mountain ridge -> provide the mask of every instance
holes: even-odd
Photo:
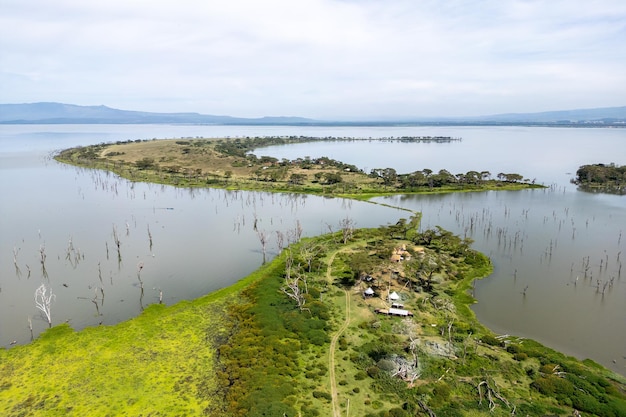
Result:
[[[53,102],[38,102],[34,103],[10,104],[0,104],[0,124],[207,124],[230,125],[367,125],[438,124],[479,124],[514,124],[597,125],[626,126],[626,106],[552,111],[528,113],[507,113],[482,116],[460,117],[421,117],[378,120],[319,120],[301,117],[281,116],[267,116],[259,118],[246,118],[223,115],[206,115],[194,112],[162,113],[115,109],[104,105],[84,106]]]

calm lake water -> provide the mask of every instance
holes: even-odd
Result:
[[[626,129],[588,129],[505,127],[349,127],[345,128],[115,125],[2,126],[0,131],[0,346],[29,341],[28,317],[32,317],[35,338],[47,325],[34,305],[33,292],[43,282],[49,283],[57,298],[52,306],[53,323],[68,321],[77,329],[100,323],[115,323],[138,314],[145,305],[158,302],[160,294],[166,304],[199,296],[237,281],[262,263],[261,245],[252,223],[270,235],[268,257],[278,252],[277,231],[290,236],[300,223],[305,236],[325,233],[347,215],[364,228],[395,222],[408,213],[379,205],[320,197],[212,190],[193,190],[129,182],[111,174],[61,165],[50,159],[51,152],[73,146],[129,139],[286,135],[379,138],[428,135],[461,137],[463,141],[444,144],[385,142],[321,142],[260,149],[256,154],[287,158],[328,156],[366,169],[393,167],[400,173],[424,169],[446,169],[454,174],[472,170],[521,174],[550,188],[517,192],[491,192],[425,196],[395,196],[374,200],[423,212],[422,229],[438,225],[475,240],[474,247],[490,256],[496,268],[493,276],[476,283],[474,309],[481,321],[497,332],[533,338],[549,346],[581,358],[591,358],[620,373],[626,375],[626,269],[621,270],[626,254],[626,197],[583,193],[568,182],[580,165],[587,163],[626,163]],[[119,258],[114,234],[120,239]]]

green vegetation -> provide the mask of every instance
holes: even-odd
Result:
[[[375,229],[355,229],[350,218],[339,223],[338,232],[294,243],[268,264],[232,286],[190,302],[180,302],[173,306],[151,305],[138,317],[114,326],[101,326],[74,332],[66,323],[52,328],[30,344],[0,351],[0,413],[7,416],[124,415],[162,416],[177,415],[238,416],[437,416],[572,415],[575,409],[588,416],[626,416],[626,380],[590,361],[581,362],[546,348],[533,341],[495,335],[478,322],[469,306],[474,300],[468,293],[474,280],[488,275],[492,268],[488,258],[470,248],[471,242],[440,228],[418,232],[419,216]],[[429,169],[401,175],[388,167],[365,174],[353,166],[326,158],[282,161],[249,153],[264,145],[310,140],[316,138],[248,138],[242,139],[135,141],[68,149],[57,156],[59,160],[85,167],[107,169],[135,181],[151,181],[188,187],[205,186],[272,191],[293,191],[364,198],[387,193],[523,188],[534,186],[517,174],[500,174],[492,181],[490,173],[473,171],[455,176],[443,170],[434,175]],[[388,296],[398,294],[393,306]]]
[[[466,294],[474,279],[488,275],[492,269],[488,258],[470,249],[471,242],[440,228],[419,233],[417,217],[374,229],[354,229],[347,218],[336,233],[294,243],[271,262],[235,285],[191,302],[181,302],[173,306],[151,305],[139,317],[114,326],[100,326],[75,332],[66,325],[55,326],[31,344],[0,351],[0,413],[7,416],[94,415],[325,416],[338,415],[385,416],[435,415],[439,416],[572,415],[574,408],[585,415],[620,416],[626,413],[626,381],[591,361],[579,362],[529,340],[494,335],[477,321],[469,308],[472,298]],[[397,317],[376,313],[391,307],[387,297],[394,291],[400,296],[397,302],[413,316]]]
[[[85,167],[110,170],[129,180],[161,183],[184,187],[212,187],[279,192],[296,192],[320,195],[330,195],[362,199],[367,199],[375,196],[402,193],[423,193],[463,191],[502,190],[513,190],[540,186],[515,173],[498,173],[494,179],[488,171],[471,171],[454,175],[445,170],[434,173],[428,168],[405,174],[399,174],[392,168],[373,169],[370,173],[365,173],[354,165],[326,157],[314,158],[307,157],[290,160],[252,154],[265,146],[325,140],[362,141],[366,139],[342,138],[283,137],[243,138],[131,141],[74,148],[63,151],[55,158],[60,161]],[[390,141],[447,141],[456,140],[451,138],[408,138],[380,139]]]
[[[619,166],[612,163],[608,165],[599,163],[599,164],[584,165],[579,168],[576,173],[576,179],[572,181],[585,191],[610,193],[622,195],[626,194],[626,165]]]

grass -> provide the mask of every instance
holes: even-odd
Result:
[[[226,306],[236,300],[241,290],[263,275],[263,268],[230,287],[192,301],[182,301],[173,306],[151,305],[138,317],[116,325],[91,327],[76,333],[67,323],[50,328],[29,345],[0,350],[0,414],[4,416],[131,415],[157,416],[174,415],[201,415],[206,412],[211,415],[222,408],[221,398],[216,393],[215,353],[217,344],[227,336],[231,325],[224,313]]]

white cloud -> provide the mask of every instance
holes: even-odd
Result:
[[[154,111],[190,111],[241,116],[294,115],[323,118],[397,116],[466,115],[547,110],[567,108],[624,105],[626,86],[626,3],[620,0],[586,1],[429,1],[393,0],[387,1],[289,0],[145,1],[110,0],[106,2],[11,0],[0,1],[0,102],[57,101],[80,104],[103,104],[120,108]]]

